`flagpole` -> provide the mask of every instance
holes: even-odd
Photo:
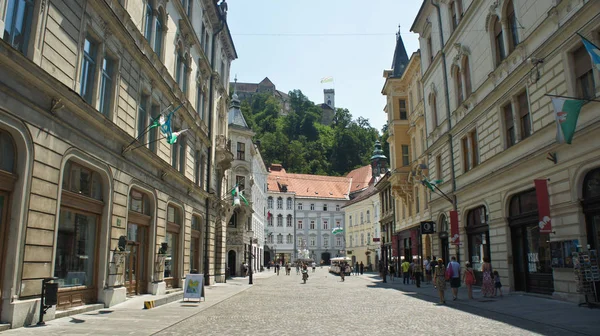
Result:
[[[151,143],[157,142],[161,140],[167,138],[164,136],[162,137],[157,139],[143,144],[139,145],[135,147],[131,148],[131,150],[135,150],[136,149],[147,145]]]
[[[170,104],[170,105],[160,112],[158,116],[155,118],[153,118],[153,123],[152,123],[145,128],[142,134],[139,135],[130,143],[123,149],[122,154],[123,154],[128,151],[131,146],[137,141],[150,131],[150,129],[158,126],[154,126],[154,121],[161,116],[163,112],[167,110],[173,106],[173,104]]]
[[[589,99],[576,97],[559,95],[547,94],[545,94],[545,96],[561,98],[577,100],[581,100],[591,102],[600,102],[600,100],[596,99]]]

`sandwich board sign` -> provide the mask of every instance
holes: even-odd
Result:
[[[204,286],[203,279],[203,274],[188,274],[187,273],[184,288],[183,298],[185,302],[185,300],[196,299],[200,302],[205,296]]]

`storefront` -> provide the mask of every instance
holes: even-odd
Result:
[[[548,233],[540,233],[538,213],[538,205],[536,197],[536,190],[532,189],[512,196],[509,203],[509,222],[513,252],[514,290],[543,294],[552,294],[554,290],[553,275],[551,264],[551,259],[550,238]]]
[[[481,206],[471,210],[467,213],[466,224],[466,230],[468,245],[468,258],[474,271],[478,286],[482,284],[482,274],[481,269],[484,258],[490,259],[489,227],[487,223],[486,206]]]
[[[596,250],[600,249],[600,168],[591,171],[586,175],[584,179],[582,193],[583,199],[582,204],[586,222],[587,241],[590,246],[590,250]]]
[[[6,236],[8,235],[10,198],[17,176],[15,171],[16,161],[16,152],[14,143],[11,136],[6,132],[0,130],[0,294],[4,296],[2,292],[2,280],[4,275],[6,242]]]
[[[151,260],[151,255],[149,255],[149,235],[151,231],[152,215],[152,206],[148,195],[133,188],[130,192],[127,233],[127,243],[126,250],[130,253],[126,256],[125,265],[125,284],[128,295],[133,295],[146,293],[149,279],[148,272],[149,260]]]

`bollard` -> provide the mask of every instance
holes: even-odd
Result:
[[[57,304],[58,283],[50,283],[50,281],[57,280],[57,277],[52,277],[50,278],[46,278],[42,280],[42,287],[40,303],[40,309],[39,320],[37,324],[39,326],[45,325],[45,322],[43,321],[43,317],[46,313],[48,309]]]

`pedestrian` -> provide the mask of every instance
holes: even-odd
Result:
[[[414,268],[415,264],[413,259],[410,263],[409,271],[411,284],[415,284]]]
[[[435,255],[432,258],[431,263],[430,261],[430,266],[432,274],[432,281],[434,285],[434,289],[436,287],[435,283],[435,279],[433,274],[435,267],[437,264],[437,259]]]
[[[468,293],[468,297],[469,299],[473,299],[472,290],[472,286],[476,283],[476,279],[474,273],[474,271],[470,262],[466,262],[465,265],[466,270],[465,271],[463,278],[463,282],[464,282],[467,288]]]
[[[409,284],[409,279],[410,275],[409,271],[410,267],[410,263],[405,259],[401,265],[403,277],[403,284]]]
[[[296,274],[299,275],[300,275],[300,263],[298,262],[296,262]]]
[[[416,282],[416,287],[419,288],[420,288],[421,284],[422,270],[421,263],[419,260],[415,260],[414,265],[414,275]]]
[[[483,297],[491,296],[495,293],[494,286],[494,280],[492,274],[492,268],[488,257],[484,257],[482,267],[482,285],[481,290]]]
[[[364,269],[364,265],[362,261],[361,261],[359,265],[360,270],[360,274],[363,275]]]
[[[359,274],[359,263],[357,262],[355,263],[354,274],[357,275]]]
[[[431,257],[429,256],[425,259],[424,265],[426,276],[426,284],[430,284],[431,282],[432,275],[431,268]]]
[[[280,267],[281,267],[279,263],[277,263],[275,267],[275,270],[278,277],[280,272]]]
[[[340,265],[340,273],[341,281],[344,282],[345,280],[345,273],[346,267],[345,262],[341,262]]]
[[[500,292],[500,296],[503,297],[501,280],[498,272],[496,271],[493,272],[494,278],[494,284],[495,290],[494,297],[497,296],[498,291]]]
[[[450,282],[453,295],[453,300],[457,300],[458,292],[458,290],[460,286],[460,264],[456,261],[456,257],[454,255],[452,258],[451,256],[451,261],[448,265],[450,276]]]
[[[394,281],[395,269],[393,264],[390,264],[389,267],[389,272],[390,280],[393,282]]]
[[[444,264],[442,258],[438,259],[435,267],[433,270],[433,274],[436,290],[437,288],[440,299],[439,304],[445,304],[445,293],[444,293],[446,286],[445,274],[445,270]]]

